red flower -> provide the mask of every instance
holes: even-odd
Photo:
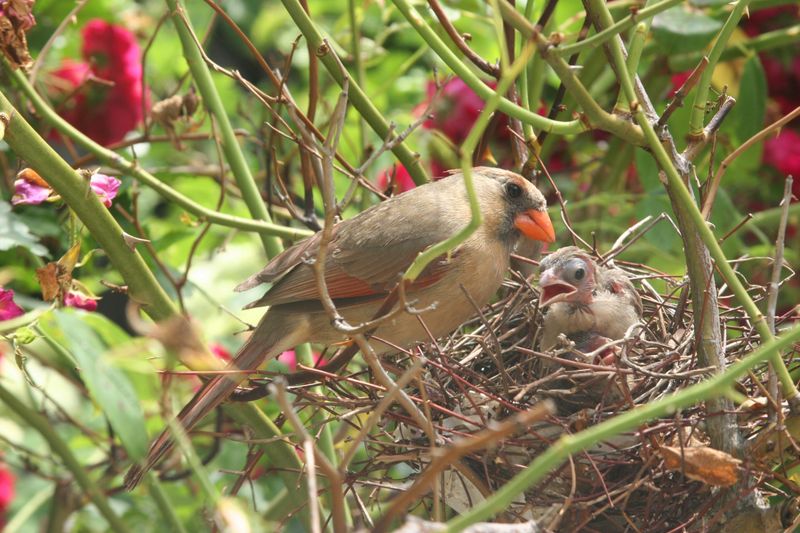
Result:
[[[386,170],[379,175],[377,182],[378,186],[382,191],[386,191],[389,187],[390,182],[392,179],[397,192],[400,193],[407,191],[416,187],[416,184],[415,184],[406,168],[401,163],[393,166],[391,170]]]
[[[142,106],[144,95],[142,89],[142,68],[139,47],[133,34],[126,29],[96,18],[88,23],[82,31],[83,39],[82,55],[85,62],[66,60],[53,75],[64,82],[55,90],[68,98],[59,113],[71,124],[100,144],[109,145],[119,141],[142,121]],[[89,81],[92,77],[101,81]]]
[[[5,464],[0,463],[0,529],[4,525],[6,513],[15,495],[15,477]]]
[[[223,345],[216,343],[212,343],[209,347],[211,352],[218,358],[222,361],[229,362],[233,359],[230,353]]]
[[[429,103],[435,97],[430,113],[434,116],[425,121],[422,126],[428,129],[436,129],[442,132],[456,145],[463,143],[485,105],[484,101],[460,78],[454,78],[445,83],[437,98],[436,94],[437,88],[435,83],[429,82],[427,90]],[[509,135],[507,128],[507,119],[505,115],[496,130],[499,138],[507,139]],[[489,82],[488,86],[494,89],[497,83]]]
[[[675,94],[688,79],[692,72],[692,70],[688,70],[686,71],[674,74],[670,77],[671,87],[670,91],[667,97],[672,98]]]
[[[767,140],[764,146],[764,152],[763,156],[764,162],[776,168],[781,174],[794,176],[796,183],[800,183],[800,134],[790,129],[784,129],[778,136]]]
[[[5,289],[0,286],[0,321],[12,319],[25,313],[18,305],[14,301],[14,291],[9,289]],[[1,497],[1,491],[0,494],[0,503],[2,502]]]
[[[69,291],[64,298],[64,306],[81,309],[92,312],[96,311],[97,307],[97,299],[89,297],[77,291]]]

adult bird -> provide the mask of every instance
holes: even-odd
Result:
[[[540,349],[544,351],[550,350],[558,344],[558,335],[563,334],[575,342],[577,349],[582,352],[592,352],[609,341],[623,338],[629,328],[638,322],[642,314],[642,304],[639,295],[625,272],[619,269],[600,266],[586,253],[574,246],[562,248],[544,258],[540,264],[540,308],[549,308],[543,320]]]
[[[483,220],[478,229],[452,252],[434,259],[405,290],[406,300],[419,309],[433,308],[420,316],[400,311],[380,324],[374,334],[387,343],[372,342],[376,353],[383,354],[428,338],[425,326],[435,338],[448,334],[473,315],[474,305],[464,294],[465,290],[479,306],[485,305],[498,289],[509,266],[510,253],[521,234],[536,241],[554,242],[554,232],[544,197],[536,187],[514,172],[478,166],[471,172]],[[455,173],[443,179],[423,185],[387,200],[335,226],[327,250],[324,273],[328,293],[341,315],[352,325],[372,320],[403,274],[421,252],[461,231],[472,220],[463,174]],[[317,281],[311,262],[317,256],[322,234],[317,234],[283,251],[262,270],[237,287],[239,292],[267,282],[272,285],[263,296],[247,307],[269,306],[268,310],[229,366],[229,370],[252,370],[291,347],[307,342],[331,344],[346,340],[346,336],[334,327],[320,300]],[[227,398],[245,378],[246,374],[224,373],[208,381],[176,418],[188,432],[212,410]],[[143,474],[171,449],[173,442],[165,430],[153,443],[143,464],[133,466],[126,476],[125,485],[131,489],[139,482]]]

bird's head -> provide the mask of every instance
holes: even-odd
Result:
[[[510,242],[515,242],[520,234],[530,239],[549,243],[555,240],[554,228],[546,209],[546,200],[540,191],[530,182],[518,174],[500,169],[484,167],[476,167],[473,176],[480,176],[481,180],[476,180],[476,186],[482,204],[488,208],[483,209],[486,224],[491,227],[495,227],[499,233],[507,237]]]
[[[541,261],[540,268],[540,277],[539,281],[540,293],[540,306],[544,307],[557,302],[563,302],[579,304],[586,304],[591,303],[596,281],[596,265],[590,257],[576,247],[567,247],[558,250]]]

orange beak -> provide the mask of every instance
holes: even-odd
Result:
[[[541,211],[530,209],[517,215],[514,220],[514,226],[518,229],[527,237],[533,240],[541,241],[551,243],[555,241],[555,235],[553,226],[550,218],[546,211]]]

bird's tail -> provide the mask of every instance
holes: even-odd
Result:
[[[206,383],[201,388],[175,418],[187,434],[207,415],[231,395],[238,385],[248,376],[244,373],[241,374],[230,372],[215,377]],[[275,324],[266,325],[263,319],[251,336],[240,349],[226,370],[252,370],[257,368],[268,358],[277,356],[284,349],[286,330]],[[152,444],[144,461],[131,467],[125,476],[124,485],[128,490],[133,489],[141,480],[145,473],[173,448],[174,442],[170,428],[165,428]]]

